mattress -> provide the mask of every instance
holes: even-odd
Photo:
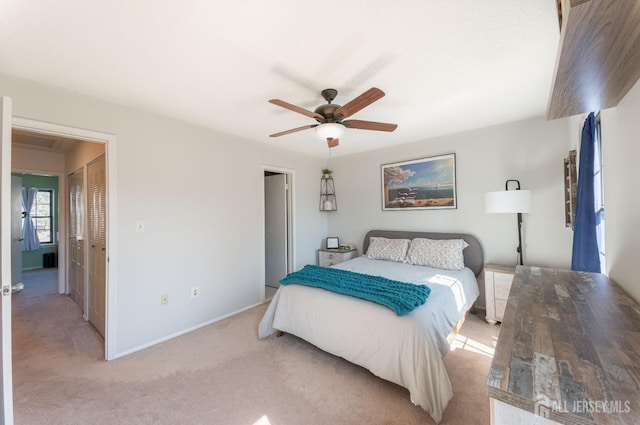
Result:
[[[384,306],[360,299],[335,293],[322,289],[293,284],[279,287],[259,325],[259,338],[266,338],[277,330],[295,335],[315,345],[325,351],[368,369],[377,376],[407,388],[413,402],[427,411],[436,422],[440,421],[445,407],[452,396],[452,388],[442,358],[450,349],[448,338],[454,326],[474,303],[480,292],[473,272],[467,268],[457,271],[438,269],[389,261],[373,260],[363,256],[338,264],[332,267],[418,284],[427,284],[432,290],[426,303],[401,318]]]

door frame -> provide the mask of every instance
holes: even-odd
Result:
[[[21,235],[22,223],[22,176],[14,176],[12,172],[11,177],[11,233],[11,260],[12,274],[11,278],[12,292],[14,291],[16,285],[23,283],[22,280],[22,239]]]
[[[115,325],[116,321],[117,247],[117,225],[116,214],[117,210],[116,169],[116,136],[112,134],[13,116],[12,121],[12,128],[38,133],[105,144],[107,199],[107,227],[106,242],[107,248],[106,281],[105,360],[115,359],[116,335]],[[63,292],[66,291],[68,236],[68,204],[62,200],[59,204],[59,264],[64,264],[64,267],[59,267],[59,286],[63,285]],[[68,194],[66,170],[62,173],[50,173],[59,177],[59,199],[65,200]]]
[[[11,208],[5,207],[11,204],[11,146],[12,98],[3,96],[0,99],[0,149],[1,175],[0,182],[1,186],[0,195],[2,206],[0,217],[0,225],[2,236],[0,240],[1,249],[0,270],[2,291],[0,291],[0,401],[0,424],[12,425],[14,421],[13,398],[13,392],[11,318],[12,297],[11,292]]]
[[[66,247],[67,241],[66,237],[68,232],[66,223],[62,224],[60,220],[67,216],[67,206],[63,197],[66,193],[66,188],[61,188],[61,184],[64,183],[66,178],[64,173],[39,170],[16,168],[12,168],[12,173],[39,175],[45,174],[54,177],[58,177],[58,190],[56,194],[56,200],[58,208],[58,224],[57,228],[58,238],[58,252],[57,256],[58,264],[58,293],[63,294],[67,293],[66,279],[67,273],[67,267],[65,267],[66,256],[67,252]]]
[[[265,203],[264,174],[266,171],[279,173],[287,175],[287,207],[286,211],[287,215],[287,222],[288,244],[289,248],[287,258],[287,273],[293,272],[295,265],[295,243],[296,239],[295,234],[295,171],[290,169],[263,164],[260,173],[261,179],[260,183],[262,188],[261,192],[262,196],[261,209],[262,209],[261,220],[261,234],[262,242],[260,245],[260,254],[261,264],[260,269],[261,277],[259,281],[261,284],[260,288],[261,292],[261,301],[265,302],[265,294],[266,276],[265,269],[266,265],[265,256],[265,242],[266,238],[265,231]]]

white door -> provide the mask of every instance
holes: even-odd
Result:
[[[89,320],[104,338],[105,332],[106,300],[106,171],[105,156],[103,155],[89,164],[87,174],[88,178],[87,187],[88,204],[89,260],[88,264],[89,270],[88,290],[89,304]]]
[[[0,299],[0,370],[1,377],[0,390],[0,424],[8,425],[13,424],[12,362],[11,327],[11,209],[7,206],[11,205],[11,99],[7,97],[2,97],[0,103],[0,206],[0,259],[0,276],[2,288]]]
[[[279,282],[287,273],[288,246],[287,199],[287,187],[286,174],[277,174],[273,175],[265,176],[265,282],[266,286],[279,287]]]
[[[81,169],[68,176],[69,210],[69,242],[68,246],[69,252],[69,296],[77,302],[84,314],[85,311],[85,275],[86,271],[85,266],[85,221],[84,171]]]
[[[22,210],[22,177],[11,175],[11,222],[12,226],[11,235],[11,245],[12,281],[12,288],[16,290],[22,287]]]

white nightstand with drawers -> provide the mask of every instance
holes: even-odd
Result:
[[[340,249],[318,249],[317,260],[319,266],[328,267],[357,257],[357,249],[348,250]]]
[[[494,325],[498,322],[502,322],[505,309],[512,283],[515,270],[515,266],[509,266],[493,264],[486,264],[484,268],[485,293],[486,313],[486,321],[490,324]]]

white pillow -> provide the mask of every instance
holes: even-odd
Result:
[[[410,239],[391,239],[380,237],[370,237],[370,243],[366,255],[369,259],[375,259],[399,262],[405,262],[407,251],[409,247]]]
[[[411,242],[407,255],[407,262],[411,264],[451,270],[460,270],[465,267],[464,262],[463,250],[468,246],[468,243],[462,239],[435,240],[422,238],[414,238]]]

